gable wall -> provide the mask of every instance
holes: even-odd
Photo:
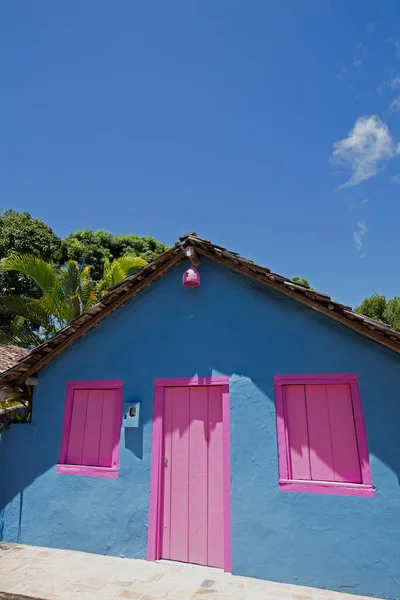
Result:
[[[4,540],[140,558],[146,557],[153,389],[153,378],[228,375],[230,379],[231,424],[232,532],[233,573],[393,598],[399,593],[395,580],[400,558],[400,508],[399,477],[400,469],[399,403],[400,356],[279,294],[253,284],[222,267],[203,259],[199,268],[202,280],[200,289],[184,289],[180,281],[185,265],[181,265],[113,314],[40,371],[35,397],[32,425],[15,425],[0,440],[0,531]],[[273,376],[280,373],[347,373],[358,373],[366,421],[373,481],[377,491],[374,499],[278,492],[278,482]],[[121,465],[118,479],[105,479],[55,474],[60,444],[66,381],[80,379],[123,379],[125,402],[142,401],[140,430],[121,430]]]

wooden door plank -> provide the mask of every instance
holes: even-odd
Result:
[[[189,503],[188,494],[189,488],[188,484],[189,476],[189,387],[179,387],[173,388],[173,420],[171,462],[171,477],[170,538],[170,556],[172,560],[188,562]]]
[[[208,528],[207,524],[208,460],[208,450],[207,446],[209,433],[208,420],[208,388],[204,386],[190,387],[190,407],[189,448],[189,529],[188,534],[189,562],[203,565],[207,565],[207,536]]]

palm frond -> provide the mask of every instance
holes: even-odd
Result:
[[[13,271],[17,271],[31,278],[38,286],[44,294],[50,295],[55,283],[56,271],[51,265],[42,259],[32,255],[16,255],[3,259],[0,263],[0,272]]]
[[[79,265],[76,261],[72,260],[68,260],[61,268],[58,273],[58,277],[63,294],[64,297],[69,297],[76,293],[80,283],[80,270]]]
[[[51,331],[53,322],[51,311],[47,305],[45,299],[36,299],[25,297],[11,295],[0,297],[0,312],[19,316],[47,330]]]
[[[98,285],[98,292],[102,295],[106,294],[110,287],[119,283],[124,279],[137,271],[148,263],[142,257],[123,256],[112,261],[106,260],[104,266],[103,278]]]
[[[142,268],[148,264],[146,260],[141,257],[135,256],[131,256],[127,255],[115,260],[117,260],[125,273],[125,278],[135,273]],[[118,283],[120,282],[115,282]]]
[[[31,329],[23,319],[14,319],[9,328],[4,326],[0,327],[0,346],[7,345],[12,345],[30,349],[35,347],[43,342],[42,337]]]

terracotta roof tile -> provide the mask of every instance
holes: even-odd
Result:
[[[30,352],[29,350],[20,347],[14,346],[0,346],[0,373],[1,373],[12,367]]]

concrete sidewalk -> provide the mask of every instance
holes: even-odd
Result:
[[[137,600],[235,600],[360,600],[364,597],[310,588],[229,575],[217,569],[177,563],[147,561],[113,557],[70,551],[2,543],[0,547],[0,591],[14,595],[9,597],[18,600],[18,595],[46,600],[70,600],[85,599],[110,600],[114,598]]]

